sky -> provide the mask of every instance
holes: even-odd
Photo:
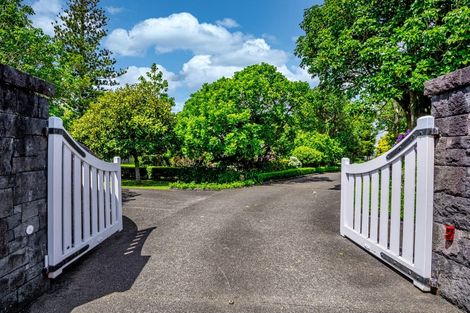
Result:
[[[132,1],[118,0],[102,0],[100,4],[108,15],[108,34],[102,43],[103,47],[113,50],[117,68],[127,68],[127,73],[117,79],[120,84],[136,82],[139,76],[149,70],[152,63],[156,63],[169,83],[169,93],[176,101],[175,111],[181,110],[186,100],[206,82],[210,83],[224,76],[228,77],[247,66],[264,62],[275,65],[288,79],[306,81],[313,87],[318,83],[317,79],[311,77],[306,70],[299,67],[300,60],[294,56],[295,42],[296,38],[303,33],[299,26],[305,9],[322,2],[321,0],[238,0],[234,1],[206,0],[136,0]],[[45,33],[53,35],[52,23],[65,6],[65,0],[34,0],[29,1],[36,13],[31,19],[34,25],[43,29]]]

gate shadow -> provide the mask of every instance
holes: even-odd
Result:
[[[150,258],[150,256],[142,256],[141,251],[144,243],[155,227],[139,230],[132,220],[123,215],[123,231],[113,235],[66,269],[57,279],[51,281],[51,287],[49,291],[31,306],[30,312],[55,312],[54,308],[60,307],[60,312],[71,312],[74,308],[116,292],[123,292],[130,289]]]

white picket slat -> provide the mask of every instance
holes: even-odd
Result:
[[[72,248],[72,183],[72,154],[69,148],[65,144],[63,147],[63,173],[62,177],[63,185],[63,204],[62,208],[63,212],[63,248],[64,254]]]
[[[91,218],[91,224],[92,236],[95,236],[98,232],[99,227],[98,226],[98,177],[96,168],[92,167],[94,168],[91,168]]]
[[[414,147],[410,152],[405,155],[404,188],[404,202],[403,225],[403,232],[402,257],[409,262],[413,264],[414,226],[415,197],[415,169],[416,153]]]
[[[374,242],[378,242],[378,208],[379,186],[379,175],[378,171],[374,171],[371,175],[371,208],[370,213],[371,211],[370,218],[371,222],[370,223],[370,237]]]
[[[83,183],[83,200],[82,204],[83,212],[83,240],[86,241],[90,236],[91,228],[90,197],[90,169],[88,164],[84,163],[82,168],[83,174],[82,173]]]
[[[362,176],[356,174],[355,179],[355,193],[354,218],[354,229],[359,232],[361,231],[361,212],[362,208],[361,206],[362,202],[361,198],[362,192]]]
[[[364,237],[368,238],[369,234],[369,219],[370,197],[370,176],[368,175],[364,175],[363,178],[363,185],[362,206],[362,223],[361,232]]]
[[[380,226],[379,243],[382,247],[387,248],[389,240],[389,210],[390,206],[389,205],[390,171],[390,167],[388,166],[381,169],[380,207]]]
[[[111,191],[110,180],[110,176],[108,171],[106,171],[105,174],[105,187],[106,185],[105,192],[105,210],[106,220],[105,218],[106,225],[107,227],[111,225]]]
[[[391,198],[390,239],[390,249],[392,253],[398,256],[400,251],[400,232],[401,224],[400,220],[401,202],[401,194],[402,164],[401,159],[397,159],[392,165],[392,185]]]
[[[73,245],[74,247],[82,243],[82,238],[82,185],[82,168],[81,161],[78,157],[74,157],[73,160],[73,221],[74,225],[73,230],[74,228]]]
[[[104,198],[104,182],[103,171],[99,170],[97,175],[98,179],[98,185],[97,183],[98,189],[98,231],[101,232],[104,230],[105,221]]]

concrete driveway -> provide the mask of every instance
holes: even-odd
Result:
[[[308,176],[262,186],[216,192],[192,191],[155,191],[135,190],[127,191],[127,199],[124,205],[124,230],[111,238],[70,268],[53,283],[52,290],[31,306],[30,312],[211,312],[458,312],[458,310],[441,298],[418,290],[410,282],[339,234],[339,173]]]

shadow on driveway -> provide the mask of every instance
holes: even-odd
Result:
[[[155,227],[139,230],[132,220],[123,215],[123,231],[112,236],[79,260],[65,269],[63,274],[51,281],[51,290],[32,305],[28,312],[70,312],[76,307],[116,292],[123,292],[129,290],[149,260],[151,256],[142,256],[141,251],[144,243]],[[51,310],[50,306],[45,309],[47,302],[55,302],[55,309]],[[128,202],[133,197],[127,197]]]

